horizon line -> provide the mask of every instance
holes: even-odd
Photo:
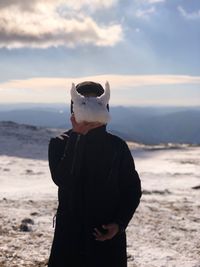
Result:
[[[145,108],[149,107],[154,108],[152,107],[159,108],[196,108],[200,108],[200,104],[194,105],[189,104],[187,105],[178,105],[173,104],[169,105],[159,104],[132,104],[134,105],[127,104],[123,104],[125,105],[113,103],[113,104],[109,106],[114,107],[141,107]],[[0,105],[6,106],[7,105],[16,105],[14,106],[23,105],[33,105],[38,106],[45,105],[43,106],[56,105],[63,105],[70,106],[70,103],[60,102],[36,102],[0,102]]]

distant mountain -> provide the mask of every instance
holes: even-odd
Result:
[[[40,109],[34,108],[30,109],[21,109],[5,111],[1,111],[0,114],[0,121],[13,121],[18,123],[27,124],[38,126],[48,127],[61,128],[69,128],[70,126],[69,115],[69,111],[62,109],[51,109],[53,108],[44,109],[38,108]]]
[[[200,108],[177,108],[163,107],[165,108],[157,107],[129,107],[117,106],[110,109],[112,121],[108,125],[108,130],[120,136],[125,140],[147,144],[172,143],[179,143],[200,144]],[[58,105],[35,106],[20,108],[19,106],[15,109],[0,110],[0,121],[10,121],[44,127],[69,129],[71,126],[70,119],[70,110],[69,106],[56,104]]]
[[[166,115],[152,117],[152,118],[146,121],[146,125],[147,129],[149,128],[148,134],[150,139],[155,143],[159,142],[160,143],[166,142],[177,143],[177,142],[182,143],[187,143],[200,144],[200,110],[190,110],[188,111],[181,111]]]
[[[148,144],[171,143],[181,143],[196,144],[200,144],[200,109],[193,109],[177,111],[172,112],[168,111],[167,114],[161,109],[161,112],[158,112],[158,110],[154,110],[146,109],[145,108],[140,110],[136,109],[130,109],[132,110],[122,108],[113,114],[113,118],[109,126],[109,129],[119,132],[122,137],[125,137],[126,140]],[[115,116],[118,112],[119,116]]]
[[[62,132],[62,130],[56,129],[49,129],[47,128],[28,125],[15,123],[15,122],[8,121],[6,122],[0,122],[0,155],[4,155],[20,157],[26,158],[43,159],[47,159],[48,148],[48,144],[51,137],[55,137]]]

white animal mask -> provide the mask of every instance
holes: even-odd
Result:
[[[74,83],[72,84],[71,93],[71,98],[73,102],[73,109],[76,121],[79,123],[84,121],[91,122],[99,122],[105,124],[110,120],[110,115],[107,109],[107,105],[109,101],[110,97],[110,87],[108,82],[106,82],[105,87],[104,93],[100,96],[96,97],[90,96],[84,96],[78,93],[77,91]]]

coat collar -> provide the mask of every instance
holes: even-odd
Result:
[[[106,126],[108,125],[102,125],[102,126],[95,128],[91,130],[85,135],[83,136],[88,140],[98,139],[105,135],[106,131]],[[72,129],[71,129],[66,132],[65,133],[69,136],[72,131]]]
[[[102,125],[102,126],[95,128],[91,130],[85,135],[86,139],[90,139],[88,140],[94,139],[98,139],[105,135],[106,131],[106,125]]]

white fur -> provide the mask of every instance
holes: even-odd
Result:
[[[72,85],[71,92],[71,96],[73,103],[73,109],[76,121],[79,123],[85,121],[90,122],[94,122],[107,123],[110,119],[110,115],[106,107],[109,101],[110,97],[110,87],[108,82],[106,82],[105,89],[104,93],[101,96],[97,97],[87,97],[83,96],[77,92],[74,83]]]

